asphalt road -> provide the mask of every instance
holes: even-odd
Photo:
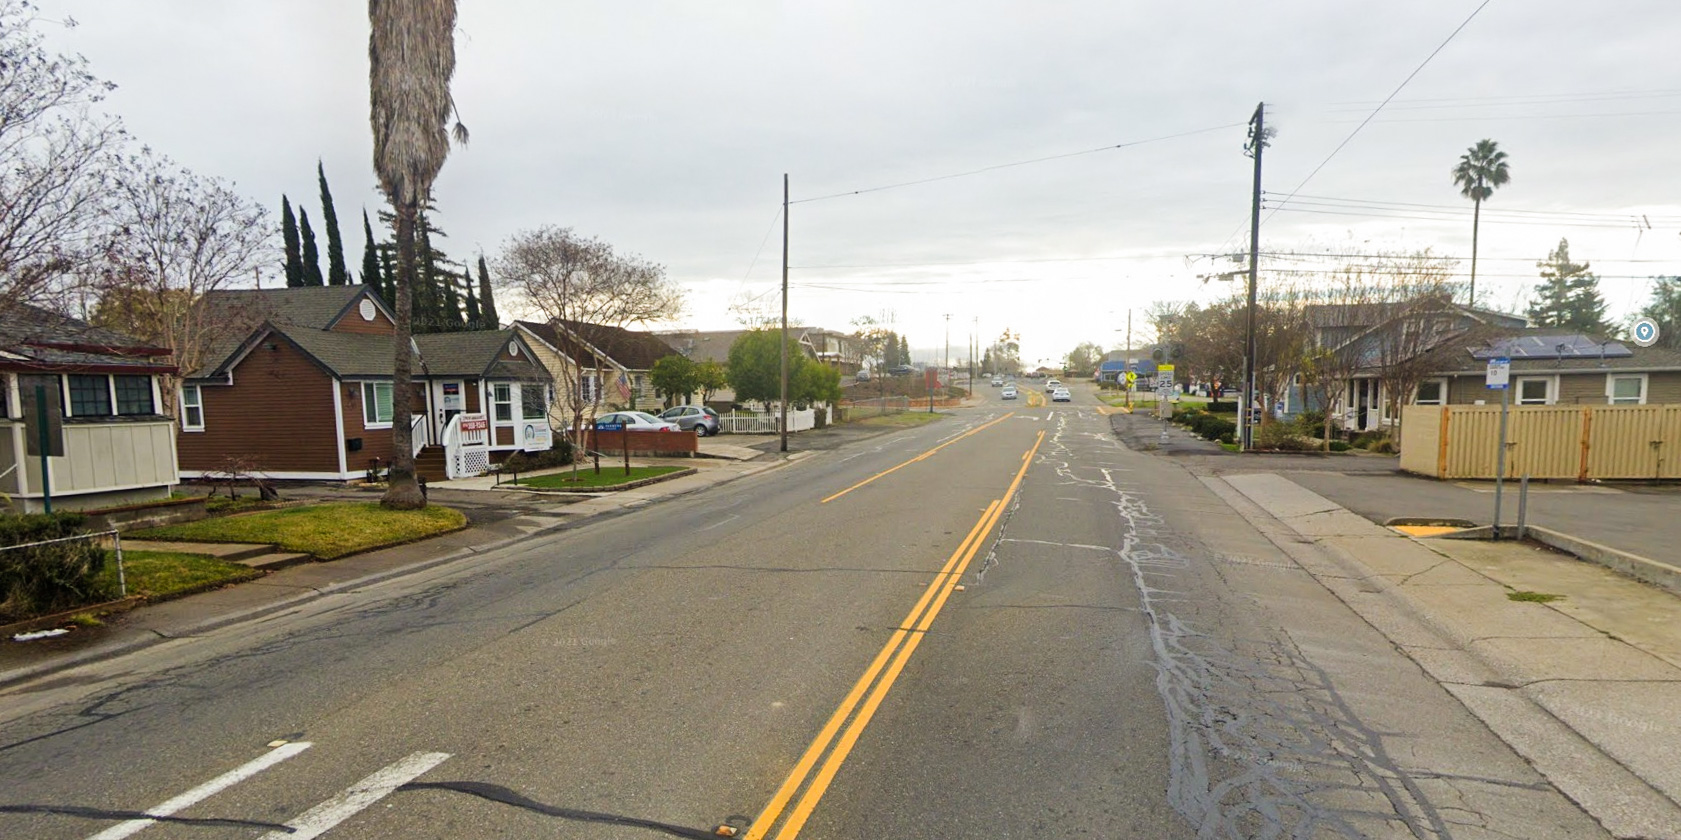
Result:
[[[148,809],[161,818],[136,829],[143,838],[705,837],[724,823],[751,837],[1483,837],[1603,837],[1603,833],[1390,644],[1307,575],[1210,485],[1166,458],[1125,449],[1083,389],[1073,405],[986,404],[925,427],[854,442],[697,495],[353,592],[336,593],[289,612],[75,671],[0,694],[0,838],[122,837]]]

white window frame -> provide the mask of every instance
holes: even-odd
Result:
[[[181,428],[185,432],[203,432],[205,428],[201,385],[182,385],[180,396],[181,417],[180,415]],[[191,418],[195,410],[198,416],[195,423]],[[190,392],[192,399],[187,398]]]
[[[1425,384],[1432,383],[1438,384],[1440,388],[1440,395],[1438,399],[1427,401],[1419,397],[1420,390],[1415,390],[1414,404],[1420,405],[1439,406],[1448,404],[1449,388],[1449,379],[1445,377],[1429,377],[1420,381],[1417,389],[1421,389]]]
[[[1608,405],[1646,405],[1649,391],[1648,373],[1608,373],[1606,379],[1606,396]],[[1632,401],[1626,399],[1619,401],[1615,395],[1615,382],[1620,379],[1628,379],[1639,380],[1639,391],[1638,398]]]
[[[490,415],[492,422],[499,425],[510,426],[518,422],[519,418],[519,411],[517,407],[519,402],[514,384],[505,382],[490,383],[491,410]],[[497,410],[501,406],[507,406],[507,419],[502,418]],[[499,399],[499,391],[505,389],[507,399]]]
[[[1558,384],[1556,376],[1521,376],[1512,378],[1513,398],[1513,405],[1555,405],[1558,395]],[[1541,401],[1526,400],[1523,396],[1523,388],[1524,384],[1533,381],[1544,382],[1546,390],[1545,398]]]
[[[361,398],[362,402],[363,426],[364,430],[392,429],[393,419],[387,419],[382,421],[378,419],[378,391],[382,387],[389,392],[395,384],[391,382],[366,381],[360,383]],[[392,415],[394,419],[394,406]]]
[[[599,377],[594,373],[585,373],[580,375],[580,402],[586,406],[594,404],[599,393]]]

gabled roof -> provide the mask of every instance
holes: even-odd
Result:
[[[606,364],[589,348],[570,335],[555,330],[550,324],[526,321],[515,321],[514,326],[524,329],[571,360],[575,364],[588,368],[594,368]]]
[[[18,304],[0,311],[0,369],[23,371],[81,371],[153,373],[172,373],[177,369],[169,361],[171,350],[148,345],[136,338],[26,304]]]
[[[414,336],[425,365],[425,372],[432,376],[454,376],[496,378],[532,378],[531,367],[542,369],[518,335],[515,329],[429,334]],[[518,342],[521,347],[521,362],[515,362],[499,358],[509,344]]]
[[[388,317],[392,316],[378,295],[365,285],[223,290],[207,293],[200,304],[207,309],[207,322],[223,325],[226,329],[222,337],[206,348],[201,368],[191,374],[195,377],[205,377],[224,372],[256,327],[264,323],[321,330],[327,330],[353,308],[364,294]]]
[[[652,333],[629,330],[617,327],[566,320],[559,320],[554,323],[558,331],[564,330],[596,351],[627,370],[649,370],[658,359],[674,354],[672,348]]]
[[[729,351],[735,340],[750,330],[698,331],[683,331],[661,332],[656,335],[676,352],[689,358],[694,361],[712,361],[722,364],[727,363]]]

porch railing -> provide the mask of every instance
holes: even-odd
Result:
[[[490,432],[487,414],[460,414],[453,416],[443,432],[442,441],[445,451],[446,475],[451,480],[483,474],[490,466],[489,452]]]
[[[411,422],[411,440],[412,454],[417,457],[423,449],[427,443],[427,436],[425,428],[426,417],[424,413],[412,415]]]

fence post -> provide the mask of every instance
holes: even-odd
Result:
[[[1593,415],[1593,408],[1585,405],[1582,410],[1582,428],[1580,444],[1581,456],[1577,480],[1584,483],[1588,480],[1589,472],[1590,438]]]
[[[113,529],[112,533],[114,544],[114,551],[117,564],[119,580],[120,596],[126,598],[127,594],[126,587],[126,578],[120,532]]]
[[[1449,456],[1449,441],[1451,406],[1445,405],[1440,407],[1441,413],[1440,417],[1438,449],[1438,479],[1447,479]]]

